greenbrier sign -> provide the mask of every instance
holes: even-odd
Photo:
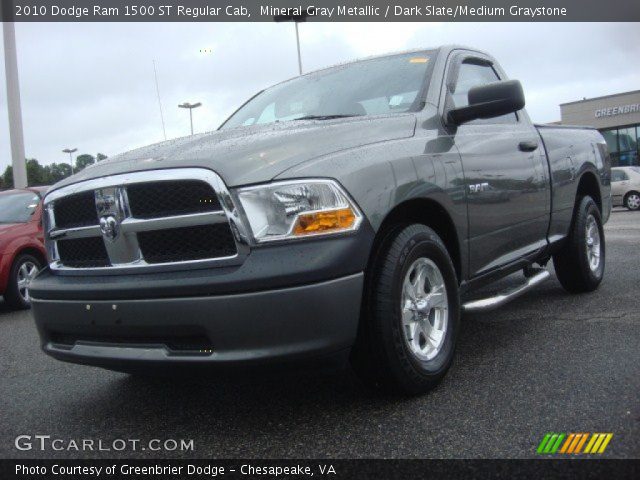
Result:
[[[618,106],[599,109],[595,110],[595,117],[597,118],[627,114],[631,113],[640,112],[640,104],[632,104],[628,105]]]

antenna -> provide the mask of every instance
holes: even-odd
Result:
[[[159,87],[155,59],[152,60],[153,65],[155,82],[157,96],[161,119],[164,139],[165,140],[167,139],[164,119]]]

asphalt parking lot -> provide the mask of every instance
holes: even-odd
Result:
[[[613,432],[605,457],[640,458],[640,237],[640,214],[617,209],[606,227],[607,263],[605,279],[598,292],[573,297],[563,291],[554,276],[543,285],[496,312],[465,316],[461,330],[456,361],[442,385],[427,396],[403,400],[373,393],[358,385],[348,372],[276,375],[257,378],[180,380],[141,380],[122,374],[57,362],[41,353],[35,328],[28,312],[12,312],[0,302],[0,458],[126,457],[187,456],[202,458],[302,457],[367,458],[534,457],[537,445],[546,432]],[[41,434],[64,439],[142,439],[194,439],[194,452],[137,452],[18,451],[14,446],[15,436]]]

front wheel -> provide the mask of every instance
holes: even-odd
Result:
[[[368,282],[365,311],[358,339],[352,353],[352,365],[361,378],[371,385],[406,394],[424,393],[434,387],[444,376],[452,362],[460,315],[458,284],[455,270],[445,245],[433,230],[423,225],[415,224],[397,230],[387,238],[386,245],[381,249]]]
[[[580,293],[593,291],[597,288],[603,279],[605,264],[605,237],[600,212],[597,206],[591,197],[586,196],[581,199],[576,211],[569,236],[563,248],[554,255],[553,259],[557,277],[564,289],[571,293]]]
[[[625,197],[624,204],[627,209],[633,211],[640,209],[640,194],[636,192],[629,192]]]
[[[8,286],[4,296],[5,300],[11,307],[21,309],[26,309],[30,307],[29,285],[42,267],[40,261],[31,255],[23,254],[16,258],[12,266]]]

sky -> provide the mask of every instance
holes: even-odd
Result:
[[[78,153],[112,155],[164,139],[154,79],[153,59],[156,63],[167,139],[189,134],[189,112],[176,106],[183,102],[202,102],[203,106],[193,111],[195,132],[212,131],[244,101],[261,89],[298,74],[294,25],[285,23],[17,23],[16,32],[26,156],[46,164],[68,160],[63,148],[78,148]],[[560,120],[559,103],[640,89],[640,64],[638,60],[639,24],[567,23],[309,23],[300,24],[303,69],[307,71],[366,56],[453,43],[475,47],[493,53],[509,76],[523,82],[529,116],[538,123]],[[10,154],[4,69],[0,73],[0,175],[10,162]]]

